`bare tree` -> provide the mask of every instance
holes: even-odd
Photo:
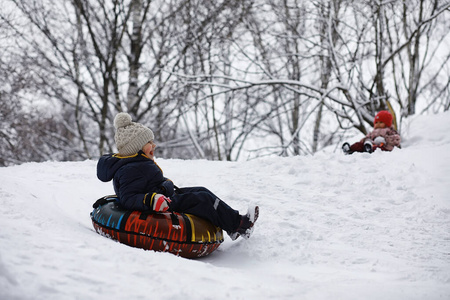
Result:
[[[159,154],[169,157],[186,157],[228,160],[259,157],[265,155],[296,155],[316,152],[322,147],[336,142],[349,129],[365,133],[372,126],[373,116],[379,109],[389,109],[403,117],[422,111],[440,111],[449,109],[449,87],[448,14],[450,5],[448,1],[353,1],[336,0],[294,1],[198,0],[168,1],[158,0],[30,1],[6,0],[11,8],[14,4],[15,19],[11,19],[6,10],[0,10],[1,30],[15,36],[0,46],[2,64],[0,74],[6,83],[0,93],[2,109],[8,115],[22,118],[40,125],[42,131],[28,134],[8,117],[0,131],[5,141],[4,151],[18,151],[17,145],[12,142],[19,134],[31,140],[44,141],[39,161],[56,156],[62,159],[90,158],[114,150],[112,119],[118,111],[128,111],[135,120],[151,127],[160,143]],[[27,103],[46,103],[30,110]],[[18,103],[8,104],[6,99],[15,99]],[[47,104],[54,108],[42,113]]]
[[[332,77],[334,67],[333,64],[337,59],[333,57],[339,39],[338,34],[339,20],[340,16],[341,0],[335,1],[318,1],[315,5],[317,9],[317,19],[320,37],[320,42],[319,44],[322,49],[318,50],[319,56],[320,70],[320,83],[322,91],[327,91]],[[316,119],[314,125],[312,147],[312,152],[316,152],[319,147],[320,137],[325,99],[326,95],[323,93],[318,109],[317,107]]]

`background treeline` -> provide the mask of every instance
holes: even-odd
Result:
[[[304,1],[267,0],[3,0],[0,10],[0,165],[4,166],[27,161],[62,160],[82,160],[115,151],[113,119],[117,112],[128,111],[135,121],[147,124],[155,133],[160,156],[225,160],[249,159],[266,155],[290,156],[313,153],[330,144],[339,144],[349,132],[365,132],[371,128],[374,114],[381,109],[393,109],[398,127],[409,115],[447,111],[450,106],[450,1],[426,0],[359,1],[329,0]]]

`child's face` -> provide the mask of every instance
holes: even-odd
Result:
[[[382,122],[378,121],[374,124],[374,127],[375,129],[380,128],[385,128],[386,126],[386,124]]]
[[[154,160],[154,151],[156,148],[156,144],[152,141],[149,142],[143,146],[142,150],[146,156],[147,156],[151,159]]]

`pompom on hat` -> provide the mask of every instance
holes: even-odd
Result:
[[[393,119],[393,118],[390,112],[388,111],[382,111],[378,112],[374,119],[374,126],[376,122],[381,122],[385,124],[387,128],[388,127],[391,127]]]
[[[134,154],[140,151],[143,147],[147,143],[154,140],[154,136],[153,131],[141,124],[133,122],[131,116],[127,113],[122,112],[117,114],[114,120],[114,125],[116,129],[115,140],[116,145],[118,150],[121,155],[125,156],[129,156]]]

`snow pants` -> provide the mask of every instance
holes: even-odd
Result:
[[[350,153],[357,152],[365,152],[364,147],[364,142],[356,142],[350,146]],[[380,147],[376,145],[373,146],[373,151],[378,148],[379,148],[383,151],[389,151],[384,148],[385,147]]]
[[[362,142],[357,142],[353,144],[350,147],[350,149],[351,153],[356,152],[365,152],[364,149],[364,143]]]
[[[172,211],[191,214],[205,219],[229,233],[235,232],[239,225],[241,218],[239,212],[233,209],[223,201],[221,200],[205,187],[188,187],[184,188],[179,188],[174,195],[170,197],[172,201],[171,206]]]

